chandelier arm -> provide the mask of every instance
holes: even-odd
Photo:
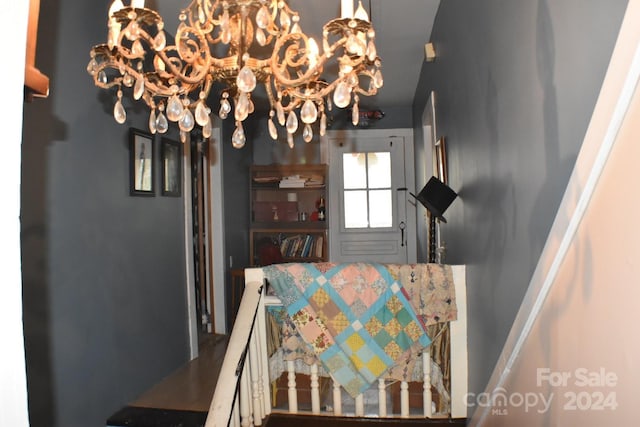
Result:
[[[307,63],[311,62],[307,54],[309,49],[308,47],[309,41],[308,37],[301,33],[292,33],[277,39],[270,60],[272,73],[277,82],[285,86],[297,86],[308,82],[312,76],[321,74],[325,63],[328,58],[324,55],[316,57],[316,62],[314,66],[308,66],[306,71],[301,75],[296,78],[287,77],[284,72],[288,66],[297,70]],[[286,47],[284,53],[284,58],[281,64],[278,62],[280,49],[282,49],[284,44],[292,40],[296,40],[296,44]],[[300,38],[304,41],[305,49],[300,49],[299,42]],[[297,55],[301,58],[296,60]]]

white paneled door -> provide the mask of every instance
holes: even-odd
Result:
[[[412,140],[406,131],[354,131],[331,134],[328,139],[330,179],[329,193],[330,259],[335,262],[367,262],[400,263],[415,262],[415,226],[415,206],[410,199],[406,183],[413,182],[413,159]]]

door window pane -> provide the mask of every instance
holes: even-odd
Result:
[[[365,228],[368,226],[367,211],[367,191],[363,190],[352,190],[344,192],[345,222],[345,228]]]
[[[368,188],[391,188],[391,157],[389,152],[377,152],[375,153],[368,153],[367,160],[368,158]]]
[[[344,189],[365,189],[367,186],[367,171],[365,159],[365,153],[345,153],[343,156],[343,171]]]
[[[384,190],[371,190],[369,193],[369,202],[371,207],[370,212],[370,228],[378,228],[391,227],[393,223],[392,212],[392,192],[389,188]]]

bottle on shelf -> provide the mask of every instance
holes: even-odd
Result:
[[[318,220],[321,221],[325,221],[326,219],[326,209],[325,204],[324,197],[320,197],[319,203],[318,206]]]

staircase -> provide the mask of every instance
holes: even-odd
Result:
[[[405,425],[460,426],[466,425],[466,411],[458,407],[451,411],[454,418],[445,418],[431,415],[431,391],[423,393],[424,415],[409,413],[408,384],[403,381],[401,385],[401,414],[387,416],[384,393],[386,385],[381,378],[379,385],[380,397],[380,415],[373,415],[366,418],[362,403],[363,395],[356,397],[355,414],[339,410],[341,392],[333,383],[333,414],[322,414],[318,389],[318,374],[313,370],[310,378],[312,410],[304,411],[298,407],[295,375],[292,367],[288,374],[288,413],[271,406],[271,391],[267,365],[265,335],[265,302],[262,269],[248,269],[247,274],[247,283],[231,337],[215,336],[210,345],[201,347],[200,356],[150,390],[135,401],[113,414],[106,422],[106,427],[241,427],[262,426],[273,427],[288,426],[317,427],[329,423],[334,427],[360,426],[374,424],[378,427]],[[466,346],[460,354],[465,360],[451,360],[452,366],[462,367],[465,375],[453,383],[463,384],[455,390],[458,394],[466,389]],[[459,336],[453,331],[452,338],[466,345],[466,332]],[[463,314],[466,310],[464,298],[457,295]],[[450,401],[461,402],[461,398]],[[464,271],[460,270],[462,279]]]

